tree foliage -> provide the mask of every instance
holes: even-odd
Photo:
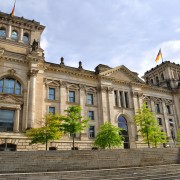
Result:
[[[107,148],[111,149],[113,147],[118,147],[122,146],[123,138],[121,131],[121,128],[115,126],[108,122],[105,123],[105,124],[100,127],[97,135],[95,139],[94,145],[103,149]]]
[[[180,145],[180,128],[179,126],[177,133],[177,139],[176,140],[178,144],[179,147]]]
[[[61,122],[58,115],[49,114],[45,116],[42,127],[38,128],[33,128],[26,131],[26,136],[30,138],[31,139],[31,143],[29,144],[38,144],[36,143],[46,144],[46,151],[47,149],[47,143],[52,140],[59,140],[63,133],[59,128],[61,124]]]
[[[164,132],[161,132],[161,128],[158,124],[154,114],[149,109],[146,105],[147,104],[143,104],[143,106],[139,109],[137,111],[134,117],[135,122],[137,126],[140,126],[140,130],[139,131],[141,134],[143,138],[143,141],[148,144],[148,147],[150,147],[150,145],[157,147],[158,144],[161,144],[166,142],[166,136]]]
[[[74,145],[75,135],[76,133],[80,133],[83,130],[89,125],[87,124],[89,120],[85,119],[81,119],[83,118],[81,115],[81,107],[79,106],[71,106],[66,110],[65,111],[66,115],[62,117],[61,118],[62,122],[63,121],[60,127],[63,132],[68,133],[71,135],[72,135],[73,139],[73,148],[74,150]]]

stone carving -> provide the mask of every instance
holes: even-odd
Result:
[[[38,70],[32,69],[34,70],[29,70],[29,72],[27,72],[27,76],[30,78],[32,76],[37,76],[37,75],[39,71],[40,70]]]
[[[38,41],[36,41],[35,38],[31,46],[32,48],[32,52],[35,51],[33,52],[37,52],[38,46]]]
[[[62,56],[60,60],[61,61],[60,64],[60,66],[64,66],[64,58]]]
[[[66,88],[67,86],[67,82],[65,81],[60,81],[60,83],[61,87],[62,87]]]
[[[113,87],[108,87],[108,93],[112,94],[114,89]]]
[[[81,60],[80,62],[79,60],[79,67],[77,68],[82,69],[83,69],[82,64]]]
[[[13,75],[17,72],[13,69],[11,69],[9,70],[8,71],[11,76],[15,76]]]
[[[108,88],[107,86],[101,86],[100,90],[103,92],[107,92]]]
[[[83,84],[79,84],[80,91],[81,90],[85,90],[86,88],[87,87]]]

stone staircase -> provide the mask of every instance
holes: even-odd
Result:
[[[118,150],[82,151],[59,151],[47,152],[43,151],[31,152],[0,152],[0,180],[61,180],[105,180],[109,179],[140,180],[153,180],[157,179],[168,180],[180,180],[180,148],[163,148],[161,149],[140,149]]]

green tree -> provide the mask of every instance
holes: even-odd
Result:
[[[66,111],[65,109],[66,116],[61,117],[61,119],[63,122],[60,127],[60,128],[64,133],[68,133],[68,134],[72,135],[73,140],[72,145],[73,145],[72,149],[74,149],[75,137],[76,133],[80,133],[83,130],[88,126],[88,121],[90,120],[83,119],[83,117],[81,115],[81,107],[79,106],[70,106]]]
[[[121,132],[121,128],[117,127],[113,125],[109,122],[106,122],[104,125],[100,126],[98,133],[95,139],[94,145],[103,149],[107,148],[111,149],[113,147],[118,147],[122,146],[123,139],[124,139]]]
[[[178,144],[179,147],[180,145],[180,128],[179,126],[177,133],[177,139],[176,140]]]
[[[143,138],[143,141],[148,144],[148,147],[150,147],[150,145],[157,147],[158,144],[161,144],[166,142],[166,136],[164,132],[161,132],[161,128],[158,124],[156,119],[154,113],[150,111],[146,104],[143,104],[141,108],[137,110],[137,111],[134,117],[135,122],[137,126],[140,126],[140,130],[139,131],[141,134]]]
[[[46,144],[46,152],[47,150],[47,143],[52,140],[59,140],[63,134],[63,132],[59,129],[61,122],[60,120],[59,122],[59,116],[55,114],[56,115],[50,114],[49,114],[45,116],[44,121],[42,121],[42,127],[38,128],[33,128],[26,131],[26,136],[30,138],[31,140],[30,144],[38,144],[36,143]]]

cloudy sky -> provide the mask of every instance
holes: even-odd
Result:
[[[180,63],[180,0],[16,0],[16,6],[15,15],[24,17],[31,20],[33,19],[39,22],[46,27],[41,39],[41,47],[44,48],[45,52],[46,61],[57,63],[59,62],[60,57],[64,57],[66,66],[67,65],[78,67],[78,61],[82,61],[83,67],[84,69],[93,70],[99,64],[105,64],[111,67],[115,67],[120,65],[124,65],[131,70],[137,72],[142,76],[144,72],[162,62],[156,63],[155,60],[156,56],[160,48],[161,48],[164,60],[169,60],[176,63]],[[14,0],[0,0],[0,11],[10,13],[13,6]]]

